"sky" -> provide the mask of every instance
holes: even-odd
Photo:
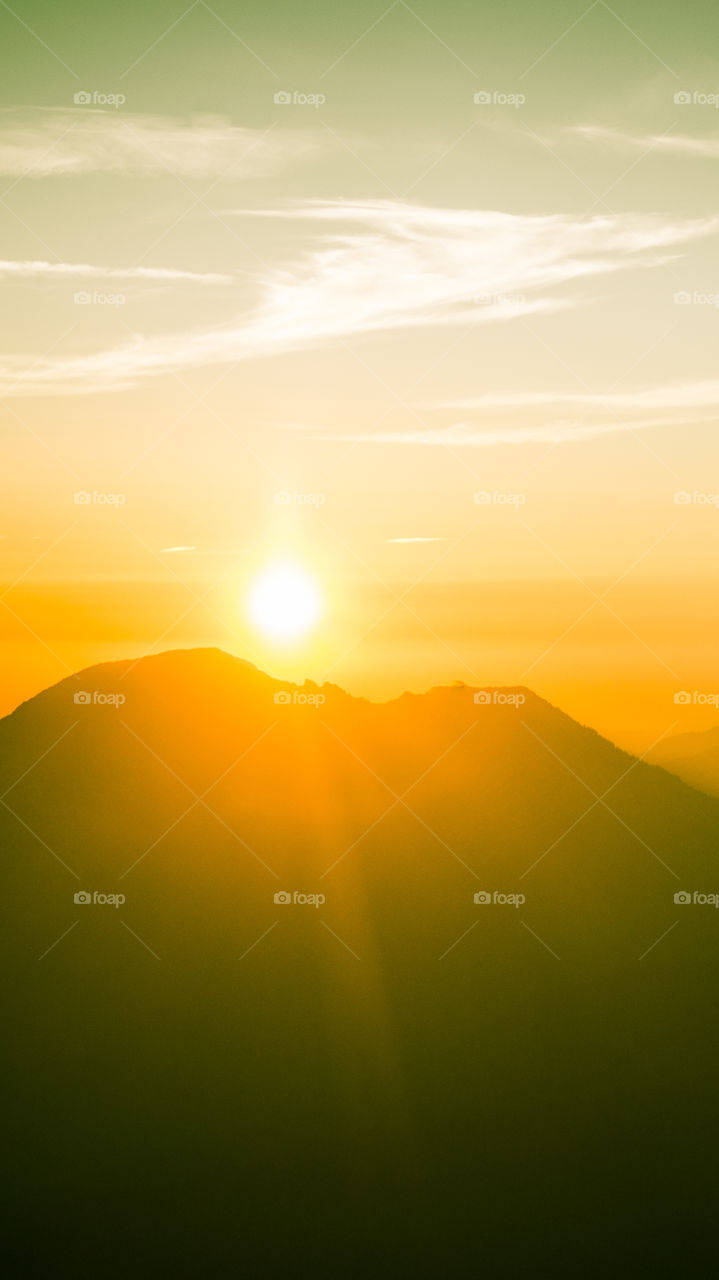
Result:
[[[644,750],[663,734],[715,725],[719,457],[717,453],[719,285],[717,13],[711,4],[502,3],[232,4],[226,1],[107,5],[0,2],[6,70],[0,90],[0,426],[3,454],[0,530],[0,714],[82,666],[176,647],[218,645],[285,679],[333,680],[356,694],[383,699],[459,679],[473,685],[524,684],[623,745]],[[280,643],[260,633],[246,607],[253,581],[275,562],[294,562],[318,584],[322,619],[301,641]]]

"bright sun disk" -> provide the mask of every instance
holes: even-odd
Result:
[[[257,628],[265,634],[275,640],[290,640],[300,637],[310,629],[319,617],[321,610],[320,596],[314,581],[304,570],[295,565],[281,564],[265,570],[251,585],[248,600],[249,614]]]

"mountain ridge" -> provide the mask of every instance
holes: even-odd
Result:
[[[10,850],[35,836],[34,861],[49,850],[81,879],[83,865],[97,877],[124,878],[137,863],[141,879],[173,849],[184,878],[194,856],[183,832],[204,813],[221,825],[202,836],[221,870],[230,838],[234,854],[247,864],[247,848],[279,877],[293,873],[298,858],[314,887],[336,867],[370,866],[387,839],[386,867],[399,868],[403,841],[413,850],[420,835],[470,887],[491,876],[507,878],[515,888],[530,876],[547,896],[549,930],[561,930],[582,951],[582,926],[560,908],[570,883],[580,899],[593,886],[583,908],[610,937],[612,931],[601,899],[631,881],[635,886],[634,923],[642,923],[641,893],[649,894],[660,917],[689,865],[698,884],[713,866],[719,804],[657,766],[643,762],[535,694],[517,687],[483,690],[479,703],[474,688],[457,683],[375,704],[332,685],[282,681],[221,650],[174,650],[139,660],[95,665],[37,695],[0,722],[0,791],[5,793],[1,831]],[[79,691],[91,701],[75,703]]]
[[[484,692],[501,695],[523,695],[525,700],[544,707],[562,716],[567,721],[592,734],[629,758],[638,758],[589,725],[577,719],[526,685],[469,685],[461,681],[431,686],[425,690],[406,690],[387,700],[376,700],[354,694],[335,683],[326,681],[320,684],[308,677],[301,682],[276,676],[253,663],[212,645],[168,650],[131,659],[120,659],[91,665],[67,676],[27,698],[0,720],[0,726],[46,699],[93,679],[105,684],[110,677],[119,675],[122,680],[138,667],[148,671],[154,666],[178,665],[187,662],[192,667],[208,658],[226,663],[228,669],[276,686],[278,692],[287,689],[301,692],[309,688],[321,692],[327,690],[360,706],[375,708],[389,708],[423,700],[432,701],[457,694],[463,695]]]
[[[716,1199],[714,1143],[706,1144],[707,1120],[714,1116],[718,911],[687,903],[687,893],[717,889],[719,802],[630,755],[533,694],[522,704],[475,703],[472,688],[451,686],[378,704],[355,698],[332,685],[292,685],[214,649],[91,667],[39,695],[0,722],[0,876],[6,919],[0,938],[2,1020],[12,1032],[5,1077],[13,1164],[9,1208],[31,1230],[39,1169],[57,1216],[52,1249],[73,1250],[79,1206],[120,1202],[116,1231],[133,1242],[142,1261],[132,1274],[163,1275],[167,1267],[143,1270],[147,1239],[159,1230],[176,1239],[178,1203],[193,1209],[207,1168],[227,1194],[201,1207],[191,1270],[222,1272],[221,1241],[241,1223],[259,1234],[253,1269],[296,1270],[295,1244],[313,1223],[336,1276],[349,1250],[334,1248],[336,1222],[383,1223],[387,1240],[403,1234],[403,1256],[417,1275],[442,1273],[448,1238],[464,1230],[489,1240],[498,1276],[523,1270],[507,1263],[507,1241],[516,1240],[517,1182],[527,1186],[521,1238],[542,1240],[561,1196],[562,1227],[548,1261],[556,1274],[559,1247],[573,1276],[581,1243],[595,1239],[598,1154],[603,1208],[617,1233],[640,1238],[632,1271],[642,1274],[655,1226],[655,1198],[636,1197],[652,1166],[667,1219],[682,1209],[681,1249],[698,1202],[709,1215]],[[76,692],[112,694],[121,686],[126,703],[74,703]],[[274,696],[324,690],[323,704]],[[95,1233],[91,1242],[100,1257],[108,1238]],[[699,1168],[694,1155],[699,1138],[708,1152]]]

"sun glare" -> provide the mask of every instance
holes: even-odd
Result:
[[[248,599],[248,611],[255,626],[268,637],[280,641],[288,641],[299,638],[311,629],[318,619],[321,611],[321,599],[315,582],[303,569],[295,565],[285,563],[276,565],[263,571],[255,580],[251,586]]]

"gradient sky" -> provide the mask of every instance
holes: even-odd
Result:
[[[716,372],[719,290],[717,10],[706,2],[671,10],[646,3],[378,4],[129,3],[119,7],[31,2],[0,7],[5,66],[0,133],[1,426],[4,456],[0,534],[1,713],[69,672],[94,662],[194,644],[220,645],[285,678],[329,679],[378,698],[457,679],[473,684],[524,683],[619,742],[647,748],[658,735],[717,723],[716,707],[674,705],[677,690],[716,690],[719,376]],[[323,624],[303,646],[273,647],[251,628],[243,604],[249,580],[276,556],[289,553],[318,579],[327,605]]]

